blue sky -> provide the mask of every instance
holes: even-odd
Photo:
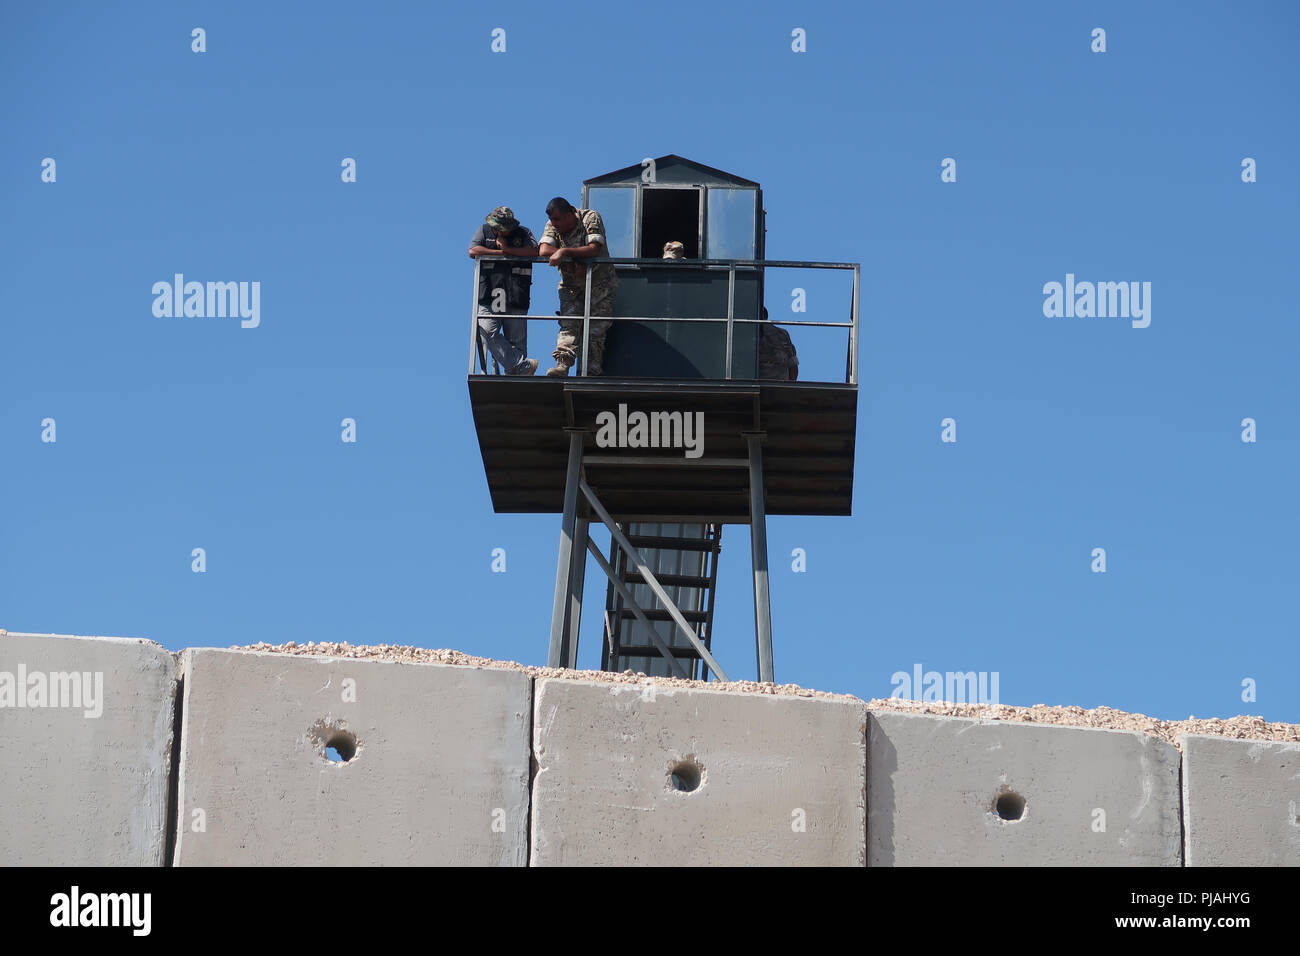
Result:
[[[1171,719],[1246,714],[1299,722],[1297,333],[1291,295],[1300,248],[1298,9],[1291,3],[877,4],[631,6],[486,4],[4,4],[0,158],[0,357],[0,625],[8,630],[149,637],[170,647],[315,640],[406,643],[545,664],[560,518],[492,514],[464,383],[471,273],[466,240],[492,206],[506,202],[539,234],[551,195],[578,199],[582,179],[673,152],[763,184],[770,257],[863,263],[863,327],[854,517],[770,519],[776,679],[869,697],[889,695],[894,671],[997,671],[1002,703],[1106,705]],[[726,528],[714,651],[733,677],[755,676],[747,528]],[[179,272],[192,279],[260,281],[261,322],[154,317],[152,284]],[[1043,316],[1043,286],[1070,273],[1081,280],[1151,282],[1151,323]],[[843,344],[796,332],[805,373],[834,366]],[[809,319],[842,320],[846,293],[810,285]],[[580,663],[599,666],[598,614],[587,616]],[[548,303],[554,273],[539,267],[533,301]],[[342,157],[357,159],[357,183],[340,182]],[[957,443],[939,441],[943,418],[957,420]],[[507,549],[507,573],[490,572],[494,547]],[[357,420],[357,443],[340,441],[342,418]],[[939,181],[944,157],[957,160],[957,182]],[[807,550],[806,574],[789,569],[794,547]],[[1256,160],[1258,182],[1241,182],[1242,158]],[[206,29],[207,52],[191,52],[192,28]],[[807,30],[807,53],[791,51],[793,28]],[[1091,52],[1093,28],[1106,29],[1106,53]],[[206,549],[207,571],[190,571],[194,547]],[[506,29],[506,53],[490,52],[495,27]],[[1090,570],[1095,547],[1106,548],[1107,572]],[[1257,421],[1257,442],[1240,440],[1245,417]],[[56,182],[41,182],[44,158],[56,160]],[[57,441],[41,441],[43,419],[55,419]]]

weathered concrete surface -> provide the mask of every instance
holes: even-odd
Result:
[[[1300,866],[1300,744],[1230,739],[1218,736],[1188,735],[1179,738],[1183,751],[1183,794],[1186,866]]]
[[[870,719],[868,770],[868,865],[1180,865],[1179,753],[1171,744],[1141,733],[872,711]],[[994,811],[995,802],[1005,790],[1024,798],[1023,814],[1018,820],[1004,819]]]
[[[738,693],[544,678],[536,682],[533,743],[537,769],[533,787],[531,864],[535,865],[863,865],[865,833],[865,706],[861,701]],[[698,788],[689,793],[673,788],[669,771],[681,762],[696,767]]]
[[[161,866],[164,862],[177,668],[174,657],[157,643],[136,639],[0,633],[0,865]],[[49,677],[77,672],[78,678]]]
[[[507,670],[428,664],[395,664],[211,649],[188,649],[183,654],[184,703],[179,802],[178,865],[522,865],[526,862],[531,690],[528,676]],[[356,755],[342,764],[326,759],[326,747],[338,730],[355,734]]]

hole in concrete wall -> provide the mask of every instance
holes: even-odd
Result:
[[[994,802],[993,811],[999,818],[1009,821],[1016,821],[1021,819],[1024,815],[1026,805],[1025,798],[1014,791],[1004,790],[997,795]]]
[[[325,754],[327,759],[336,763],[344,763],[351,760],[355,756],[357,748],[355,736],[349,732],[341,730],[335,730],[328,738],[325,743]]]
[[[698,789],[702,781],[702,768],[692,757],[673,764],[669,772],[669,781],[672,789],[681,792],[692,792]]]
[[[354,759],[361,748],[356,736],[345,728],[345,721],[327,717],[317,721],[308,729],[307,738],[314,747],[315,752],[332,764],[344,764]]]

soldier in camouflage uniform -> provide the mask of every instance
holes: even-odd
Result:
[[[796,381],[798,376],[798,361],[797,354],[789,335],[783,327],[770,324],[767,309],[763,306],[762,317],[764,324],[759,324],[759,378],[786,381]]]
[[[561,278],[559,286],[560,316],[578,316],[574,319],[561,318],[554,357],[558,364],[546,372],[547,376],[562,377],[579,361],[583,332],[586,268],[579,259],[609,256],[603,222],[598,211],[575,208],[565,199],[556,196],[546,207],[548,221],[540,241],[540,255],[550,256],[550,264],[560,268]],[[591,269],[590,338],[586,372],[590,376],[602,375],[605,337],[611,323],[606,317],[613,316],[614,296],[619,284],[613,264],[599,263]]]

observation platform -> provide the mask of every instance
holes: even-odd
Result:
[[[582,466],[587,481],[618,520],[747,523],[750,519],[749,435],[759,435],[767,514],[847,516],[851,514],[858,385],[820,382],[730,381],[520,377],[481,374],[468,376],[471,408],[495,513],[563,513],[571,433],[582,431]],[[637,411],[703,415],[702,455],[688,458],[684,447],[599,447],[597,416],[606,411],[618,416],[622,404],[628,416]]]

